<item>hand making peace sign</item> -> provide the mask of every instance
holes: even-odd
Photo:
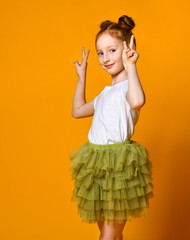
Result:
[[[126,68],[128,64],[132,64],[136,63],[137,59],[138,59],[139,55],[136,51],[135,48],[136,50],[134,43],[134,35],[132,35],[130,40],[129,49],[127,46],[126,41],[123,41],[123,45],[124,47],[122,57],[123,63]]]
[[[85,55],[85,53],[84,46],[82,49],[83,58],[82,62],[80,61],[75,61],[73,62],[75,65],[77,73],[79,77],[83,77],[86,73],[87,65],[87,59],[90,51],[89,49]]]

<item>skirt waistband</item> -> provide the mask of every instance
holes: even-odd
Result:
[[[95,144],[88,141],[88,145],[93,148],[96,149],[107,149],[111,148],[109,149],[120,147],[125,145],[128,144],[129,144],[133,141],[129,139],[124,141],[111,144]]]

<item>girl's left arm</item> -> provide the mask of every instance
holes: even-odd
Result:
[[[133,64],[129,64],[127,65],[128,79],[128,90],[126,96],[128,102],[131,107],[131,108],[138,109],[142,107],[145,103],[145,95],[142,87],[137,73],[136,65],[135,63]]]
[[[136,66],[136,62],[139,56],[139,55],[136,51],[134,43],[134,35],[132,35],[130,40],[129,49],[127,46],[126,41],[123,42],[124,46],[123,54],[122,57],[124,66],[128,74],[128,90],[126,96],[128,102],[131,107],[132,108],[136,109],[140,109],[145,103],[145,95],[140,82],[137,72]]]

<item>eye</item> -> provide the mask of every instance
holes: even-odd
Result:
[[[113,52],[117,51],[115,49],[111,49],[110,51],[115,51]]]
[[[100,52],[97,54],[100,55],[102,53]]]

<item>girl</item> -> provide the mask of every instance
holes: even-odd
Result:
[[[82,62],[74,61],[78,76],[78,80],[73,101],[72,116],[76,118],[88,117],[93,115],[92,124],[88,134],[88,141],[76,149],[68,155],[71,161],[71,165],[70,172],[75,184],[71,200],[78,202],[78,213],[82,219],[82,222],[91,223],[97,223],[100,230],[100,240],[112,239],[123,240],[122,232],[125,225],[126,221],[131,221],[131,217],[144,217],[149,207],[149,198],[154,197],[152,179],[152,164],[149,159],[150,153],[145,147],[136,141],[130,139],[134,132],[134,128],[139,118],[140,110],[145,103],[145,95],[138,77],[136,67],[136,62],[139,56],[136,50],[136,42],[131,30],[134,28],[135,24],[131,17],[124,15],[119,18],[118,23],[107,20],[101,23],[100,28],[95,40],[95,45],[98,57],[99,63],[106,72],[111,75],[112,84],[104,88],[97,97],[86,103],[85,96],[85,89],[87,62],[89,51],[85,54],[84,47],[82,50],[83,54],[83,58]]]

